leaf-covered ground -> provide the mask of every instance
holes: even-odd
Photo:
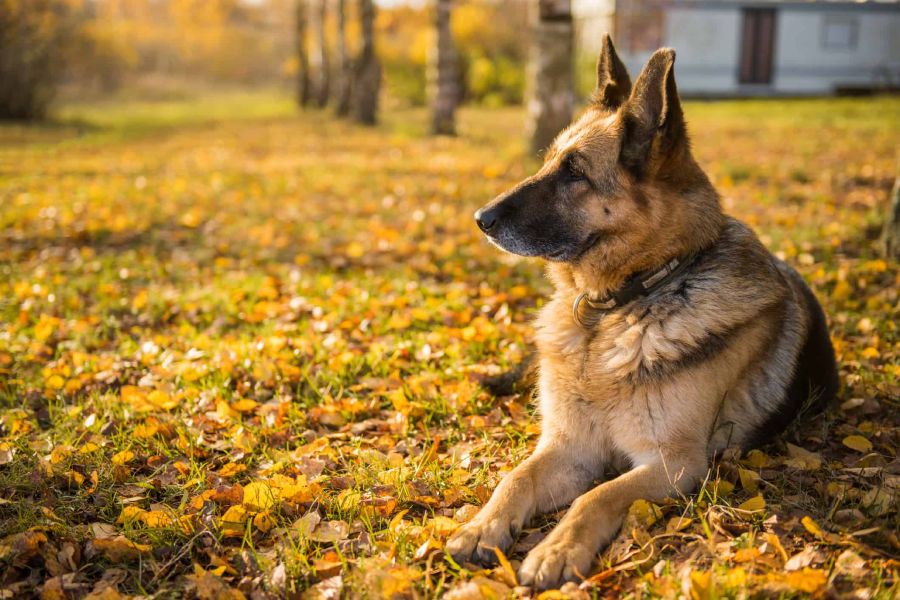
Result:
[[[556,519],[535,521],[496,570],[453,564],[442,552],[448,534],[484,502],[502,475],[526,456],[540,432],[526,395],[496,398],[479,388],[479,378],[504,369],[527,353],[531,317],[548,290],[538,263],[503,256],[481,239],[470,217],[474,209],[536,167],[521,145],[521,111],[463,110],[458,139],[426,137],[424,112],[390,112],[375,130],[335,121],[328,113],[294,114],[289,102],[262,94],[163,104],[72,108],[63,124],[36,128],[0,127],[0,598],[158,596],[239,597],[501,597],[529,594],[515,582],[514,567]],[[825,304],[842,367],[841,406],[794,429],[768,448],[718,461],[700,493],[659,505],[637,502],[616,542],[600,555],[588,582],[544,597],[891,597],[898,592],[898,490],[900,483],[898,265],[877,258],[875,238],[896,168],[900,99],[688,103],[695,152],[719,188],[728,211],[751,223],[771,249],[798,267]]]

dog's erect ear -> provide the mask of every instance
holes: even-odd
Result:
[[[607,32],[603,37],[601,51],[597,65],[597,83],[592,98],[592,102],[608,110],[613,111],[619,108],[628,98],[631,91],[631,80],[626,68],[620,59],[612,43],[611,38]]]
[[[624,131],[621,153],[621,160],[624,166],[640,178],[650,160],[654,142],[659,135],[661,142],[659,148],[661,153],[670,152],[685,139],[685,128],[682,110],[677,91],[674,72],[675,50],[667,48],[656,51],[651,57],[635,83],[631,95],[622,108]]]

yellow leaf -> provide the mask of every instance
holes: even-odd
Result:
[[[143,401],[145,397],[145,392],[136,386],[127,385],[120,388],[120,397],[122,401],[130,404],[134,404],[140,401]]]
[[[452,519],[442,516],[435,516],[428,524],[429,529],[434,533],[436,537],[444,538],[450,535],[453,531],[459,527],[458,523]]]
[[[174,408],[178,405],[178,400],[171,397],[163,390],[152,390],[147,397],[147,401],[155,407],[165,410],[170,410]]]
[[[164,528],[169,526],[172,524],[173,520],[171,516],[165,512],[157,510],[151,510],[153,511],[148,511],[141,515],[141,519],[148,527],[155,528]]]
[[[346,255],[351,258],[359,258],[363,256],[366,251],[364,246],[358,242],[352,242],[348,244],[345,250]]]
[[[692,600],[712,600],[715,596],[715,590],[711,572],[703,571],[691,571],[690,576],[690,593]]]
[[[258,512],[266,510],[271,508],[275,505],[277,497],[277,492],[268,482],[253,482],[244,486],[243,505],[246,509]]]
[[[782,559],[783,562],[787,562],[788,556],[786,552],[777,535],[773,533],[766,533],[765,536],[766,541],[776,550],[778,554]]]
[[[495,547],[494,552],[498,559],[500,566],[500,578],[511,587],[517,586],[518,584],[516,573],[508,559],[499,547]],[[585,576],[588,574],[581,574]]]
[[[827,582],[827,573],[821,570],[804,567],[803,569],[784,573],[768,573],[766,576],[768,580],[781,585],[794,592],[803,592],[807,594],[812,594],[824,587]]]
[[[739,510],[750,512],[755,512],[764,510],[766,505],[764,499],[761,495],[757,495],[747,500],[738,506]]]
[[[264,511],[256,514],[253,519],[253,525],[262,532],[267,532],[275,526],[276,522],[272,514],[268,511]]]
[[[662,517],[662,513],[658,506],[641,499],[633,502],[629,508],[627,517],[633,519],[635,523],[644,527],[648,528],[654,524]]]
[[[43,342],[50,338],[57,329],[60,322],[60,320],[54,317],[44,314],[42,314],[34,328],[35,334],[35,338],[39,341]]]
[[[772,464],[772,459],[766,454],[760,450],[754,449],[749,452],[742,462],[751,467],[758,469],[766,467]]]
[[[869,346],[864,349],[861,354],[864,358],[871,359],[880,358],[880,353],[877,348]]]
[[[844,438],[842,443],[847,447],[862,453],[866,453],[871,451],[873,447],[872,443],[864,437],[859,435],[852,435]]]
[[[233,505],[224,513],[220,519],[222,527],[222,531],[226,536],[239,537],[243,535],[244,531],[244,526],[250,515],[246,509],[240,505]]]
[[[133,460],[135,456],[134,452],[128,450],[124,450],[112,456],[111,461],[113,465],[119,466],[123,466]]]
[[[259,405],[259,403],[250,399],[242,399],[232,403],[231,408],[239,412],[244,413],[251,412],[256,409]]]
[[[47,378],[45,382],[47,389],[58,390],[64,387],[65,383],[65,379],[61,376],[57,374],[54,374]]]
[[[693,519],[686,517],[681,516],[671,517],[667,523],[666,528],[666,533],[673,533],[681,531],[685,529],[691,525]]]
[[[756,560],[761,554],[758,548],[751,547],[749,548],[744,548],[737,550],[734,557],[734,561],[739,563],[744,562],[750,562]]]
[[[747,469],[739,468],[739,477],[742,487],[749,492],[753,492],[757,491],[760,478],[759,474],[755,471]]]
[[[0,445],[0,465],[8,464],[8,463],[12,462],[16,450],[17,449],[7,442],[2,442]]]
[[[132,434],[137,438],[144,439],[153,437],[158,431],[159,427],[155,424],[149,423],[144,423],[136,426]]]
[[[231,406],[224,400],[219,399],[216,403],[216,413],[222,420],[239,419],[240,417],[240,413],[231,408]]]
[[[734,490],[734,485],[729,481],[720,479],[713,482],[715,493],[717,497],[722,497],[730,495]]]
[[[99,445],[95,443],[91,442],[86,442],[83,446],[79,448],[78,453],[83,455],[88,454],[95,452],[100,449]]]
[[[219,471],[219,475],[224,478],[229,478],[241,473],[247,470],[247,466],[239,463],[226,463]]]
[[[151,547],[148,545],[135,543],[120,535],[115,537],[106,539],[96,538],[90,542],[96,550],[102,551],[111,562],[121,562],[136,559],[142,554],[150,551]]]
[[[852,288],[846,281],[842,280],[837,283],[834,288],[832,294],[832,298],[836,301],[840,301],[848,299],[851,295],[853,291]]]
[[[116,521],[116,524],[123,525],[131,523],[136,521],[140,521],[142,516],[146,511],[139,507],[132,505],[125,505],[123,508],[119,516]]]
[[[805,516],[801,519],[801,523],[807,531],[817,537],[822,538],[824,537],[824,533],[820,527],[810,516]]]

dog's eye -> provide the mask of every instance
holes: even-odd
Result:
[[[564,162],[564,166],[568,180],[572,182],[589,181],[582,171],[577,165],[573,157],[569,156]]]
[[[587,181],[587,178],[582,171],[570,163],[567,166],[567,174],[569,179],[574,182],[581,181]]]

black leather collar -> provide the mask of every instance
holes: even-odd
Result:
[[[674,258],[658,269],[650,271],[642,271],[630,276],[620,288],[599,299],[592,299],[587,292],[581,293],[575,300],[573,304],[573,317],[576,323],[587,330],[593,328],[605,314],[614,309],[625,305],[640,297],[648,295],[675,278],[694,262],[697,256],[697,252],[682,258]]]

